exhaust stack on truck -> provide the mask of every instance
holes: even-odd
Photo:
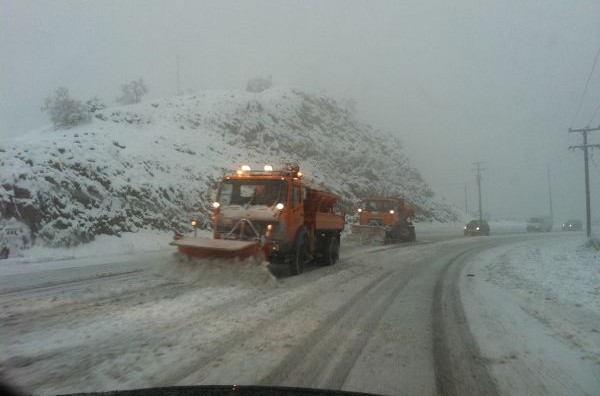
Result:
[[[245,166],[222,179],[217,192],[217,198],[213,205],[212,225],[213,229],[213,239],[177,236],[171,244],[177,246],[179,252],[187,256],[206,258],[238,258],[261,257],[273,264],[287,264],[292,274],[303,273],[305,263],[316,260],[323,265],[332,265],[339,259],[340,236],[345,224],[345,214],[335,212],[334,208],[339,199],[338,195],[308,186],[298,166],[289,166],[284,169],[274,170],[270,165],[265,165],[263,170],[252,170],[250,166]]]

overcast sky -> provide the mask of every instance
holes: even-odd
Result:
[[[0,0],[0,137],[14,135],[48,123],[40,108],[44,97],[60,85],[68,87],[72,96],[84,99],[96,95],[110,103],[119,94],[119,85],[142,76],[150,89],[150,98],[176,94],[176,58],[179,53],[183,90],[222,89],[243,89],[248,78],[271,75],[275,84],[302,88],[355,99],[362,120],[400,136],[408,156],[439,195],[464,209],[464,190],[467,183],[470,211],[476,208],[473,162],[484,161],[483,183],[484,209],[494,217],[526,216],[548,212],[546,167],[550,167],[555,212],[559,218],[584,216],[582,152],[568,150],[568,145],[579,144],[581,136],[567,133],[568,127],[599,126],[600,113],[591,119],[600,102],[600,64],[596,68],[577,118],[573,118],[600,43],[600,1],[482,1],[374,1],[253,1],[124,1],[52,1]],[[600,217],[600,149],[596,151],[590,174],[594,192],[593,209]],[[600,132],[590,134],[590,141],[600,143]]]

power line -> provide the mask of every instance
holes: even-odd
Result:
[[[593,120],[596,116],[600,110],[600,103],[595,110],[589,122],[588,121],[588,126],[590,126]]]
[[[589,74],[581,97],[572,120],[571,124],[570,129],[573,127],[575,120],[579,113],[582,104],[588,89],[590,81],[597,63],[598,59],[600,55],[600,47],[599,47],[597,52],[595,58],[592,68]]]

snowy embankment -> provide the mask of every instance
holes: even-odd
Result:
[[[418,207],[419,217],[447,221],[456,217],[454,209],[438,201],[417,170],[411,166],[397,137],[375,129],[357,118],[354,112],[332,98],[288,88],[274,88],[260,93],[233,91],[211,91],[96,111],[91,123],[65,130],[45,128],[0,143],[0,215],[22,220],[39,240],[55,246],[74,245],[92,240],[98,235],[113,235],[147,229],[167,231],[186,228],[190,216],[198,214],[201,228],[209,227],[210,210],[216,184],[226,171],[246,164],[261,166],[267,163],[277,166],[298,162],[310,183],[339,194],[348,212],[362,196],[377,194],[401,195]]]
[[[600,252],[586,245],[583,233],[564,234],[553,234],[542,240],[524,242],[489,250],[475,258],[467,269],[462,281],[463,296],[467,316],[484,356],[490,360],[502,394],[597,394],[600,383]]]

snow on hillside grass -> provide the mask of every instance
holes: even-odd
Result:
[[[349,209],[361,196],[372,194],[401,195],[418,206],[421,217],[445,221],[456,217],[451,208],[435,201],[433,193],[402,152],[399,139],[376,130],[358,120],[354,114],[331,98],[287,88],[276,88],[259,93],[236,91],[217,91],[157,100],[140,104],[106,109],[96,113],[91,123],[65,130],[41,129],[0,144],[0,209],[2,216],[22,219],[40,239],[52,245],[71,245],[91,240],[98,234],[114,235],[142,229],[171,230],[184,228],[192,213],[199,213],[203,228],[208,227],[210,201],[217,183],[225,172],[244,163],[281,165],[290,162],[299,163],[308,179],[314,184],[333,191],[343,197],[343,206]]]

